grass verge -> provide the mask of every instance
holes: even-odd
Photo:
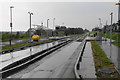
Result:
[[[3,46],[2,49],[0,49],[1,50],[11,49],[16,48],[22,47],[25,46],[33,45],[42,43],[51,42],[54,40],[45,40],[41,42],[28,43],[20,44],[16,44],[9,46],[11,45],[5,46]]]
[[[112,33],[112,40],[116,40],[115,41],[111,43],[114,45],[120,47],[120,33]],[[110,33],[107,33],[102,36],[110,39]]]
[[[84,35],[82,34],[72,34],[67,36],[73,37],[76,36],[82,37]]]
[[[116,46],[120,47],[120,42],[118,42],[115,41],[111,43],[114,44]]]
[[[22,38],[13,38],[12,40],[18,40],[29,39],[29,37],[26,37]],[[5,42],[10,41],[10,39],[4,39],[6,40],[1,40],[1,42]]]
[[[112,63],[110,59],[108,59],[106,55],[102,49],[101,48],[96,41],[91,41],[93,54],[95,65],[96,71],[96,75],[98,79],[99,80],[104,80],[102,79],[109,80],[115,80],[113,79],[117,80],[120,80],[120,76],[116,70],[113,63]],[[105,68],[114,70],[114,73],[110,74],[101,72],[98,70],[101,68]]]

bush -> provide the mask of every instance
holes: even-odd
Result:
[[[12,34],[12,40],[14,40],[25,39],[29,38],[29,35],[25,34],[20,35],[17,31],[17,34]],[[11,34],[9,32],[6,32],[2,33],[2,39],[1,37],[2,41],[2,42],[9,41],[11,37]]]

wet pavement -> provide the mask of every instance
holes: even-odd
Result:
[[[110,39],[107,39],[107,41],[98,41],[99,44],[103,50],[106,54],[109,59],[111,59],[111,60],[115,65],[119,72],[120,74],[120,47],[118,47],[112,44],[110,47]],[[114,41],[113,39],[112,41]]]
[[[6,66],[13,63],[14,62],[15,62],[29,56],[36,53],[46,49],[50,47],[54,46],[61,42],[62,41],[57,41],[49,43],[36,46],[28,48],[24,50],[17,51],[8,53],[3,55],[0,55],[0,62],[1,66],[0,64],[0,70]]]
[[[94,61],[92,53],[91,44],[90,42],[87,42],[86,45],[82,58],[82,61],[80,63],[80,67],[79,74],[80,74],[82,78],[94,78],[95,80],[96,77],[95,72],[96,74],[95,68]]]
[[[84,39],[89,40],[94,40],[98,38],[96,37],[90,37],[88,36]]]
[[[29,72],[28,72],[24,74],[23,73],[21,78],[75,78],[74,71],[73,73],[74,67],[74,66],[76,59],[78,55],[78,53],[75,53],[76,49],[80,46],[81,42],[74,42],[70,44],[61,50],[59,51],[49,58],[45,60],[38,66]]]

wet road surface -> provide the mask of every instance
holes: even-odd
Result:
[[[74,71],[73,72],[74,68],[74,65],[79,53],[76,53],[76,51],[80,45],[82,43],[78,42],[73,42],[73,43],[66,45],[67,46],[63,48],[58,50],[58,51],[54,53],[54,52],[50,55],[52,56],[48,55],[49,56],[51,57],[44,58],[41,60],[40,60],[41,62],[36,63],[38,64],[40,64],[35,67],[31,69],[28,69],[25,73],[25,69],[24,72],[13,76],[8,77],[11,78],[15,78],[13,77],[18,78],[16,77],[23,78],[75,78]],[[33,67],[32,65],[31,67]]]

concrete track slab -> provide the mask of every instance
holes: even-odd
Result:
[[[23,75],[22,78],[65,78],[64,74],[65,76],[67,73],[67,78],[68,78],[74,77],[72,78],[76,77],[74,76],[75,77],[71,76],[71,72],[73,75],[73,70],[74,64],[71,64],[71,59],[74,58],[70,56],[74,56],[73,54],[79,46],[80,44],[80,42],[73,42],[73,43],[66,47],[62,50],[57,53],[45,61],[40,65],[31,71]],[[76,58],[74,57],[75,58],[74,61],[76,61]],[[75,56],[77,54],[76,52]]]

